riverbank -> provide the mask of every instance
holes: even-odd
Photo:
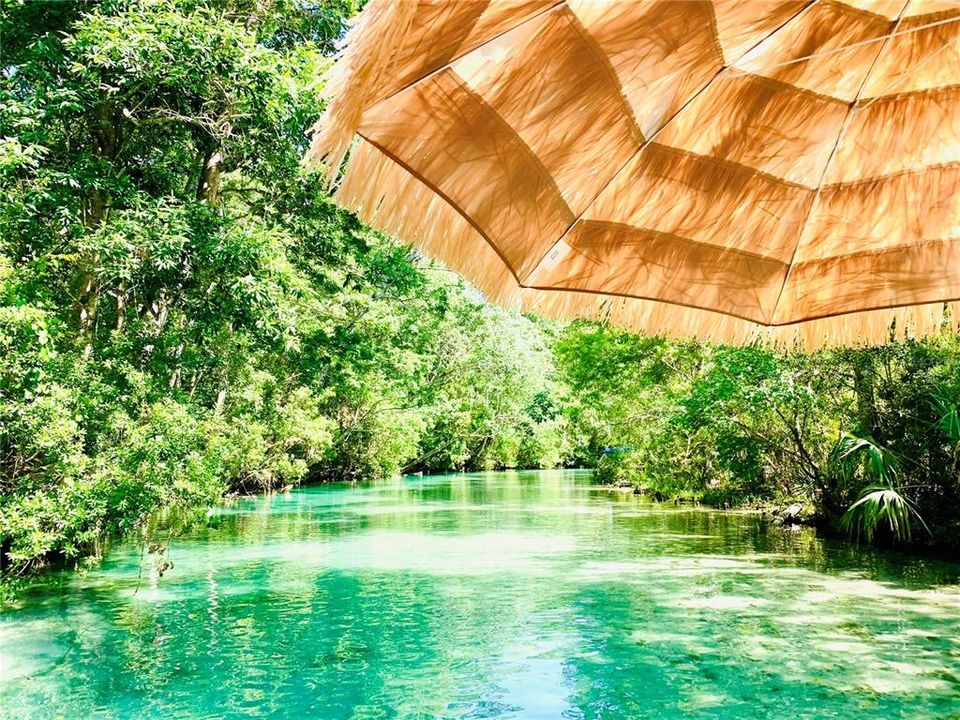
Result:
[[[313,487],[357,486],[384,480],[383,478],[347,479],[317,479],[270,485],[252,493],[243,486],[232,483],[222,485],[226,489],[217,497],[204,498],[188,504],[182,500],[167,504],[158,504],[150,511],[130,519],[121,527],[87,528],[84,542],[74,542],[68,551],[57,549],[33,555],[29,562],[11,563],[6,555],[12,544],[9,536],[0,545],[0,600],[14,596],[23,584],[23,580],[38,573],[71,569],[79,570],[92,568],[101,560],[103,553],[113,545],[135,539],[145,548],[161,548],[181,535],[205,524],[214,508],[240,504]],[[403,476],[413,478],[418,477],[445,476],[445,473],[427,473],[419,472]],[[514,468],[512,472],[524,471],[524,468]],[[576,468],[581,471],[590,469]]]
[[[669,497],[659,493],[651,493],[642,488],[626,482],[613,483],[597,483],[596,486],[614,493],[622,493],[644,498],[652,502],[665,503],[680,507],[687,506],[727,512],[755,514],[773,526],[793,530],[808,528],[815,531],[822,537],[857,547],[864,545],[856,536],[838,526],[836,519],[818,515],[812,501],[797,499],[777,502],[751,500],[738,503],[724,502],[712,502],[702,495]],[[960,563],[960,542],[936,545],[921,535],[918,541],[898,541],[888,535],[881,535],[868,544],[881,550],[902,555]]]

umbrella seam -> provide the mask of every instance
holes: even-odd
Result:
[[[834,192],[848,188],[854,188],[858,186],[883,182],[912,175],[917,176],[935,170],[947,170],[960,169],[960,160],[954,160],[925,166],[918,168],[907,169],[889,173],[877,175],[846,182],[825,183],[822,188],[822,192]]]
[[[554,11],[562,5],[566,5],[566,0],[559,0],[551,5],[533,13],[516,24],[506,29],[492,37],[458,54],[455,54],[441,65],[412,80],[393,92],[372,103],[364,109],[364,114],[378,105],[387,101],[415,85],[435,75],[448,68],[455,62],[466,55],[475,51],[497,40],[503,36],[531,22],[544,15]]]
[[[604,191],[612,185],[621,174],[654,139],[697,98],[705,91],[734,64],[751,52],[757,47],[788,25],[795,19],[804,14],[820,0],[811,0],[805,6],[748,49],[733,63],[721,67],[714,76],[688,98],[679,109],[666,120],[623,164],[611,178],[586,205],[584,210],[576,216],[567,229],[551,244],[543,255],[521,281],[521,286],[535,273],[554,249],[567,237],[574,226],[586,213]]]
[[[954,15],[942,20],[919,26],[900,32],[895,32],[861,41],[795,58],[768,66],[763,67],[764,72],[821,57],[835,54],[863,46],[879,42],[883,43],[893,38],[952,23],[960,22],[960,15]],[[748,74],[750,71],[733,68],[734,74]],[[878,52],[882,52],[882,46]]]
[[[635,300],[672,305],[715,315],[719,315],[754,324],[758,328],[767,328],[772,329],[793,327],[822,320],[826,320],[866,313],[879,312],[904,308],[921,308],[960,302],[960,295],[941,300],[922,302],[913,302],[893,303],[858,309],[808,316],[799,319],[775,323],[768,322],[728,311],[709,308],[699,305],[694,305],[657,297],[598,290],[532,285],[524,285],[525,289],[566,293],[583,293],[591,295],[613,297],[625,300]]]
[[[787,261],[768,255],[734,247],[720,245],[696,240],[672,233],[650,228],[635,226],[629,223],[592,219],[581,222],[602,226],[615,231],[624,231],[636,234],[647,234],[658,238],[672,240],[684,245],[691,246],[691,249],[704,248],[719,251],[786,267]],[[583,249],[594,247],[602,243],[588,240],[587,242],[580,242],[570,247]],[[621,245],[628,246],[642,244],[643,240],[625,240]]]
[[[783,281],[775,303],[769,317],[768,322],[773,324],[787,285],[792,273],[794,262],[804,238],[804,234],[809,224],[823,188],[829,169],[857,108],[858,101],[870,77],[880,58],[900,24],[911,0],[905,1],[891,31],[886,37],[884,42],[877,51],[873,61],[866,72],[854,99],[850,104],[834,145],[822,171],[821,176],[808,210],[797,236],[797,240],[792,257],[785,273]]]
[[[524,285],[523,288],[541,291],[554,291],[566,293],[584,293],[592,295],[612,297],[630,300],[638,300],[650,302],[662,303],[732,318],[752,323],[760,327],[773,327],[760,320],[728,311],[710,308],[652,296],[631,294],[613,291],[603,291],[597,290],[556,286]]]
[[[944,237],[897,245],[887,247],[864,250],[818,258],[814,258],[793,263],[792,267],[803,268],[819,264],[823,264],[837,260],[845,260],[853,258],[877,256],[889,253],[900,253],[908,249],[930,248],[939,245],[944,245],[960,241],[960,237]]]
[[[758,178],[772,185],[777,185],[813,193],[814,188],[779,176],[730,159],[707,155],[683,148],[653,141],[648,144],[648,148],[653,148],[660,152],[668,154],[677,155],[706,164],[713,165],[732,172],[737,172]]]
[[[622,85],[612,65],[609,57],[601,51],[596,41],[589,33],[569,6],[564,2],[565,11],[563,16],[575,31],[600,64],[614,89],[631,127],[631,133],[636,141],[642,143],[644,139],[643,133],[640,128],[632,106],[625,96]]]

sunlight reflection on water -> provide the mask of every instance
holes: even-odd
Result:
[[[0,615],[0,717],[7,718],[429,718],[921,718],[960,717],[960,595],[957,566],[859,549],[765,527],[758,516],[652,504],[590,486],[588,473],[489,473],[397,480],[365,487],[322,487],[234,504],[212,514],[211,525],[168,543],[175,567],[161,579],[135,544],[117,544],[100,567],[85,573],[51,572]]]

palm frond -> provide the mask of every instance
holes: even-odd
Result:
[[[960,442],[960,415],[957,404],[942,398],[936,398],[935,403],[938,414],[937,428],[948,438],[955,443]]]
[[[930,535],[930,530],[913,505],[897,490],[891,487],[874,485],[864,489],[858,500],[851,505],[842,517],[840,523],[842,528],[858,539],[862,539],[868,542],[872,541],[879,526],[885,522],[895,538],[899,541],[909,540],[912,534],[911,518],[915,518]]]
[[[869,438],[856,436],[845,432],[835,446],[831,454],[831,460],[837,466],[846,470],[847,475],[857,460],[863,463],[864,472],[868,478],[876,482],[892,487],[895,483],[898,472],[896,455],[891,451],[881,446]]]

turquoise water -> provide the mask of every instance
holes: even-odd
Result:
[[[136,545],[117,544],[94,571],[50,573],[0,615],[0,718],[547,718],[960,718],[960,591],[957,566],[859,550],[818,540],[810,534],[765,528],[756,516],[648,504],[629,496],[591,487],[586,473],[492,473],[401,479],[365,487],[323,487],[239,503],[216,511],[208,526],[168,544],[174,567],[159,578],[155,559]]]

